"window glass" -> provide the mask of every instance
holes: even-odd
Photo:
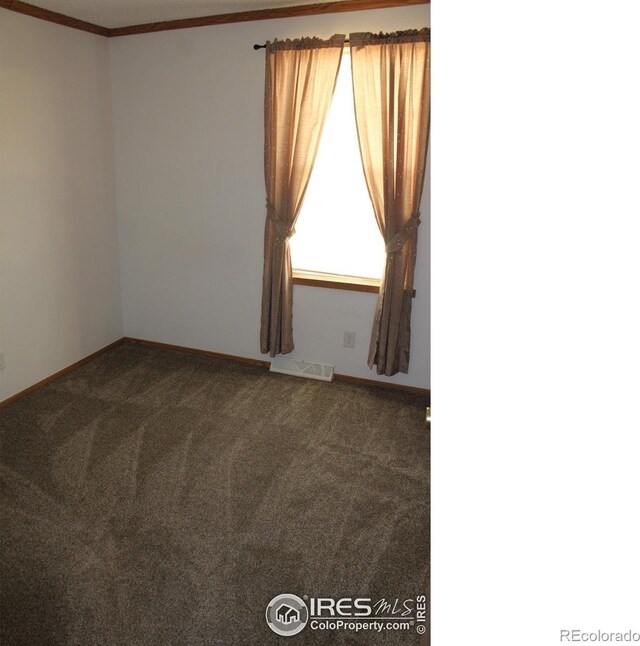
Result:
[[[326,120],[315,164],[296,225],[296,233],[290,240],[293,268],[299,270],[373,278],[380,278],[384,268],[385,257],[383,240],[376,223],[363,172],[358,142],[353,100],[350,56],[346,52],[342,59],[335,92]]]

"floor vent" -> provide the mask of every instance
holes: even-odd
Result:
[[[325,381],[332,381],[334,374],[334,366],[325,364],[310,362],[283,357],[276,357],[271,360],[270,371],[272,372]]]

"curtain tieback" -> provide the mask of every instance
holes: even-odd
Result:
[[[267,216],[273,225],[277,235],[276,240],[280,241],[281,240],[288,239],[295,234],[295,228],[292,226],[288,226],[284,220],[269,201],[267,201]]]
[[[394,253],[400,251],[404,245],[408,240],[416,235],[418,227],[420,223],[419,212],[417,212],[403,225],[400,228],[393,238],[386,244],[385,250],[387,254]]]

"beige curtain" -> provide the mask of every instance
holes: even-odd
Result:
[[[368,361],[370,367],[376,365],[378,374],[392,375],[398,372],[408,372],[410,351],[410,323],[419,210],[423,186],[429,133],[430,111],[430,29],[383,35],[363,33],[350,34],[354,99],[359,141],[364,171],[378,226],[386,244],[386,263],[376,307]]]
[[[337,35],[328,40],[313,38],[267,43],[266,55],[265,108],[265,176],[267,200],[267,212],[265,234],[261,326],[260,340],[262,353],[276,354],[291,352],[294,348],[292,329],[292,275],[289,243],[314,163],[324,123],[333,95],[346,36]]]

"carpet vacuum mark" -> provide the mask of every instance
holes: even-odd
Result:
[[[273,374],[259,367],[124,343],[0,411],[0,565],[2,569],[0,638],[3,643],[33,645],[280,645],[284,641],[267,626],[264,613],[271,598],[284,593],[314,597],[414,598],[427,592],[429,545],[429,441],[424,419],[424,401],[419,395],[344,383],[326,383]],[[372,645],[419,644],[417,632],[314,631],[308,626],[291,640],[297,644]]]

